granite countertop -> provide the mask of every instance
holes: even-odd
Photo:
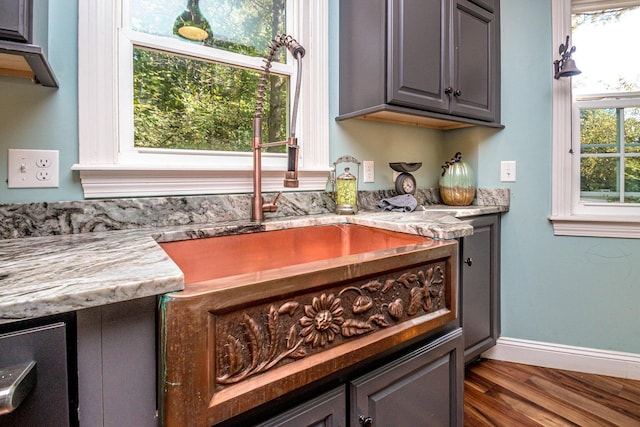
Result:
[[[451,239],[472,235],[473,229],[463,218],[472,216],[507,211],[506,206],[471,206],[467,207],[429,206],[427,210],[408,213],[388,212],[361,212],[356,215],[344,216],[333,214],[308,215],[267,220],[261,225],[244,221],[234,221],[141,229],[97,232],[0,240],[0,322],[29,318],[71,311],[181,290],[184,285],[182,272],[159,246],[158,242],[189,239],[263,230],[269,230],[341,222],[353,223],[420,235],[438,239]]]

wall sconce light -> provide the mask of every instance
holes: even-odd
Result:
[[[569,77],[580,74],[581,72],[576,66],[575,61],[570,57],[576,50],[575,46],[569,47],[569,42],[570,36],[567,35],[565,44],[561,44],[559,48],[559,54],[561,55],[561,59],[554,61],[554,78],[558,79],[561,77]]]
[[[199,8],[199,0],[189,0],[187,6],[186,10],[179,15],[174,24],[173,31],[174,34],[189,40],[198,41],[204,41],[211,35],[211,29],[209,24],[202,14]]]

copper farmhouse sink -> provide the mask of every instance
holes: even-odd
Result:
[[[341,224],[296,228],[273,231],[225,236],[192,240],[186,240],[160,244],[163,248],[183,271],[186,284],[246,273],[254,273],[279,268],[295,266],[310,262],[324,260],[408,245],[426,241],[425,237],[356,225]]]
[[[185,287],[183,291],[163,296],[160,311],[161,330],[160,343],[160,388],[163,423],[168,426],[211,426],[267,402],[423,335],[455,319],[457,310],[457,243],[453,241],[434,241],[424,237],[349,224],[335,224],[162,243],[163,248],[185,274]]]

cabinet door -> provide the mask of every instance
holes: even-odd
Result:
[[[419,426],[462,426],[463,398],[463,371],[461,330],[458,329],[438,339],[350,383],[350,426],[366,425],[361,420],[370,419],[372,426],[412,427]]]
[[[74,354],[75,350],[75,319],[72,313],[44,318],[32,319],[14,323],[0,324],[0,376],[5,372],[1,371],[12,365],[35,362],[36,384],[19,405],[11,412],[0,415],[0,426],[36,427],[41,426],[74,426],[78,424],[77,407],[77,380]]]
[[[392,0],[388,5],[389,40],[387,64],[387,103],[392,104],[448,113],[449,109],[449,96],[445,94],[445,85],[449,80],[448,72],[449,66],[448,35],[447,31],[449,17],[448,0]]]
[[[476,4],[491,12],[495,12],[499,0],[470,0],[471,2]]]
[[[467,0],[454,0],[453,21],[454,40],[453,45],[454,77],[452,85],[453,91],[451,110],[453,114],[491,121],[496,120],[496,86],[498,81],[497,54],[495,15],[481,8]]]
[[[461,246],[461,272],[460,277],[461,309],[461,323],[463,330],[465,353],[465,362],[472,360],[496,343],[499,332],[499,215],[490,215],[485,217],[478,217],[471,222],[474,228],[474,234],[463,238]]]
[[[257,427],[346,427],[346,396],[345,387],[342,386],[307,402],[302,404],[295,408],[267,421],[259,424]]]
[[[31,14],[32,0],[0,0],[0,39],[21,42],[31,42]]]

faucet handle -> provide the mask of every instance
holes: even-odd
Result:
[[[262,211],[265,212],[276,212],[277,210],[277,203],[283,192],[279,192],[271,202],[264,202],[262,206]]]

